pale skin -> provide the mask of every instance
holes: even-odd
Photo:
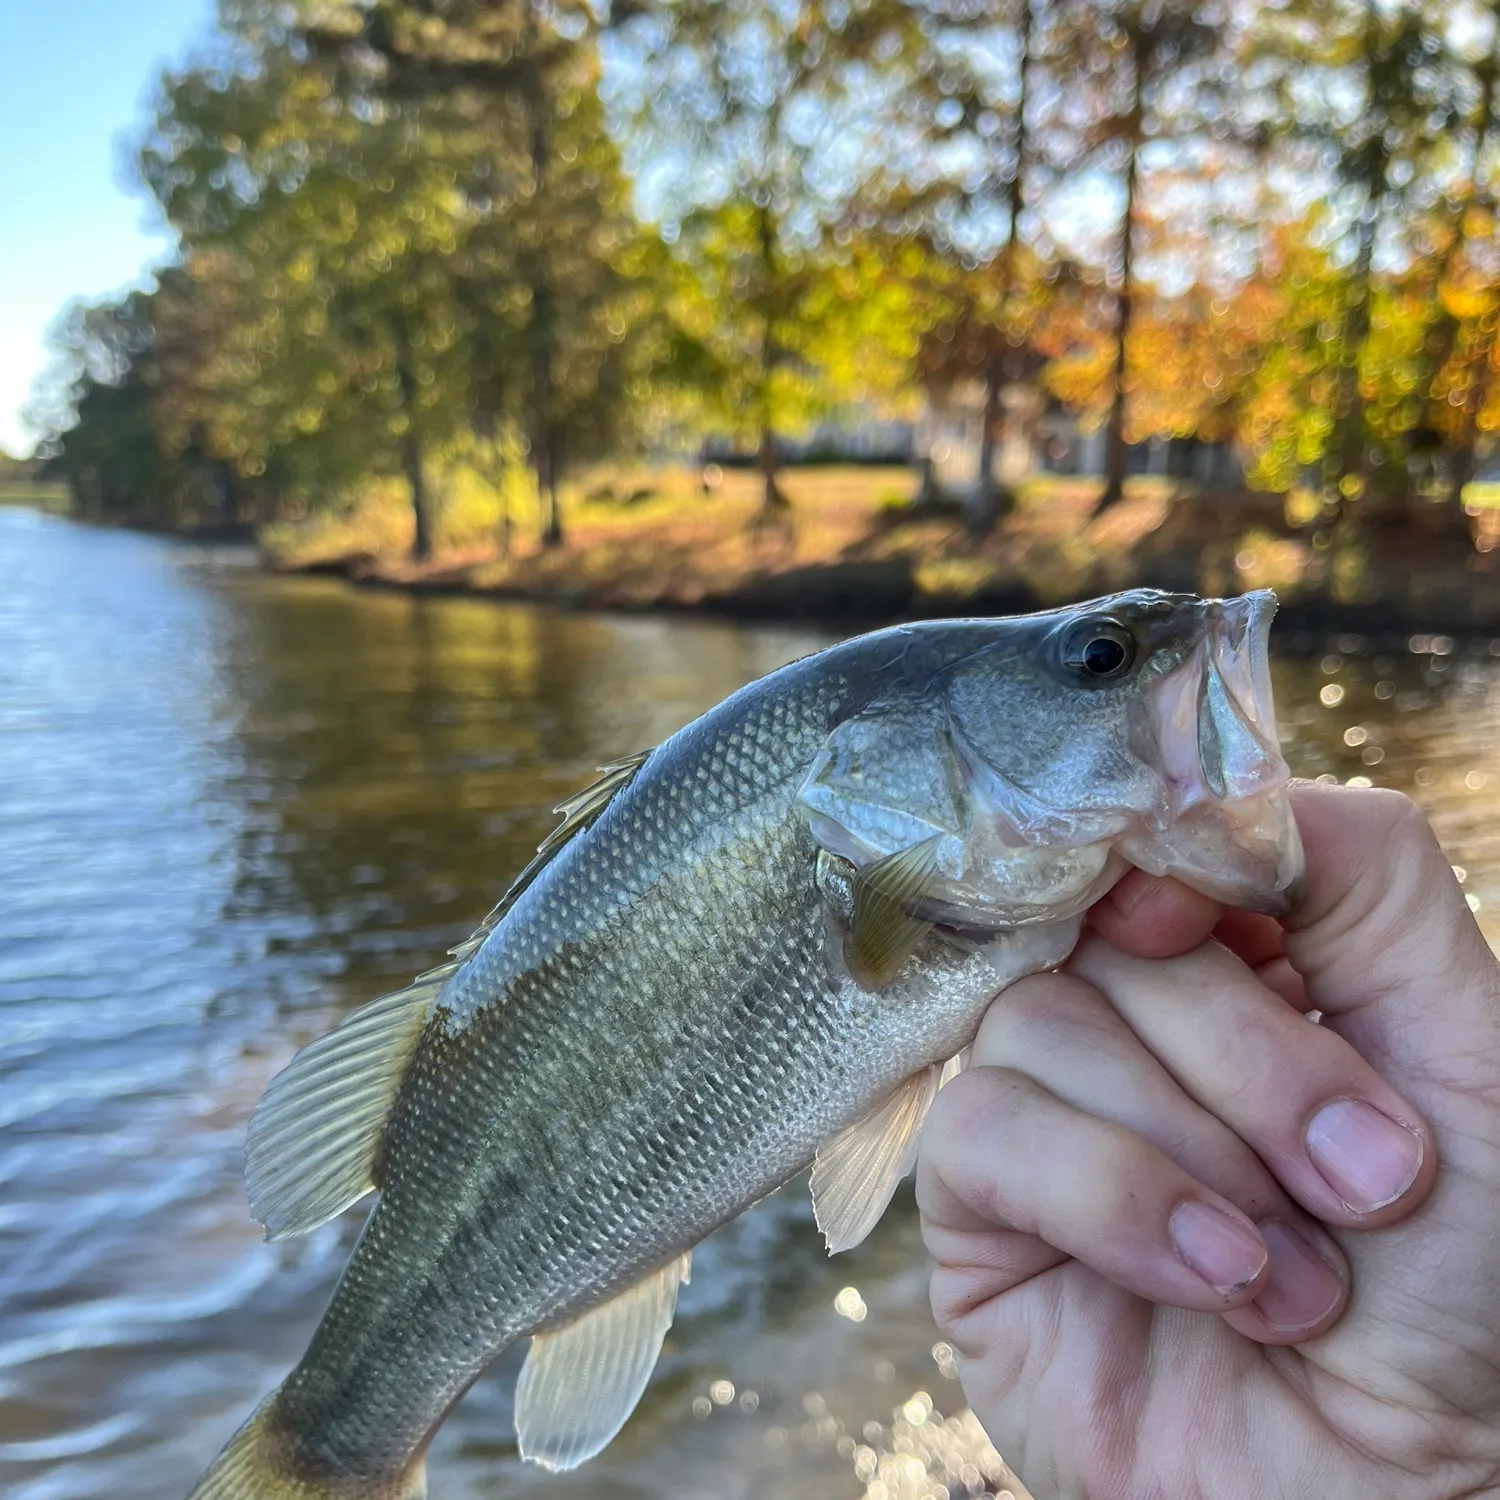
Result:
[[[1133,873],[1094,912],[1089,933],[1065,971],[1018,982],[990,1008],[967,1071],[941,1092],[925,1128],[917,1181],[938,1326],[957,1352],[965,1394],[996,1446],[1041,1500],[1451,1500],[1500,1494],[1500,970],[1426,821],[1397,793],[1302,785],[1292,794],[1308,857],[1308,898],[1282,923],[1229,912],[1171,882]]]

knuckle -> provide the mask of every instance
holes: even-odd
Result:
[[[976,1036],[974,1058],[987,1064],[1002,1064],[1038,1050],[1051,1051],[1076,1030],[1096,1030],[1102,1002],[1098,992],[1086,982],[1071,975],[1051,973],[1025,978],[1009,988],[988,1010]]]
[[[940,1090],[930,1109],[926,1128],[936,1137],[965,1147],[986,1139],[1015,1115],[1022,1106],[1022,1095],[1026,1081],[1008,1069],[982,1065],[968,1068]]]

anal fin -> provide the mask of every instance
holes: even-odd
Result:
[[[831,1255],[853,1247],[866,1237],[883,1214],[900,1180],[914,1164],[922,1124],[939,1087],[940,1070],[935,1064],[915,1072],[872,1111],[825,1142],[818,1150],[810,1179],[815,1217]]]
[[[679,1285],[688,1281],[691,1251],[559,1330],[534,1335],[516,1390],[515,1419],[521,1456],[554,1471],[572,1469],[601,1451],[621,1429],[643,1394],[674,1316]]]

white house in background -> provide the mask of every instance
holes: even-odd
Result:
[[[975,484],[982,439],[983,389],[977,384],[950,392],[941,402],[931,401],[917,420],[882,419],[857,406],[833,415],[801,437],[780,439],[782,460],[800,462],[821,460],[913,464],[930,455],[938,484],[951,494],[962,495]],[[1103,475],[1107,434],[1102,426],[1086,430],[1074,414],[1052,403],[1032,386],[1016,384],[1002,392],[1005,417],[994,457],[994,478],[1006,486],[1039,471],[1067,475]],[[1151,438],[1130,448],[1127,471],[1232,487],[1244,482],[1241,462],[1230,444],[1187,438]],[[754,456],[725,437],[705,438],[699,451],[703,461],[748,463]]]
[[[784,462],[846,461],[903,465],[913,463],[916,452],[918,423],[908,420],[879,418],[858,407],[851,407],[818,423],[810,431],[797,437],[783,436],[778,439],[779,453]],[[754,460],[754,452],[719,434],[703,439],[699,452],[703,462],[749,463]]]
[[[1035,472],[1093,476],[1105,473],[1106,433],[1103,425],[1086,430],[1075,414],[1050,401],[1034,387],[1017,385],[1002,392],[1004,419],[994,458],[994,477],[1000,484],[1013,484]],[[938,484],[951,493],[962,494],[976,482],[982,440],[983,390],[978,384],[951,393],[941,404],[929,403],[916,428],[917,452],[931,455]],[[1243,467],[1231,444],[1190,438],[1152,438],[1129,448],[1127,467],[1130,474],[1152,474],[1213,485],[1237,486],[1243,482]]]

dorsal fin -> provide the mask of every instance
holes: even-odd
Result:
[[[339,1213],[376,1186],[376,1167],[386,1119],[429,1014],[446,982],[475,952],[559,850],[597,819],[614,795],[632,779],[651,751],[646,751],[603,765],[600,779],[556,807],[563,819],[473,934],[450,951],[448,960],[420,975],[409,987],[358,1008],[332,1031],[303,1048],[270,1083],[251,1120],[246,1149],[246,1187],[252,1211],[272,1241],[304,1233]]]
[[[250,1120],[244,1174],[252,1214],[265,1226],[268,1240],[277,1240],[308,1231],[342,1211],[374,1187],[375,1163],[386,1117],[442,982],[424,979],[357,1009],[332,1031],[303,1048],[271,1082]]]
[[[562,821],[543,841],[538,850],[539,854],[552,855],[577,834],[592,824],[618,792],[631,781],[653,752],[652,747],[604,764],[597,768],[600,774],[597,780],[555,806],[553,811],[562,816]]]
[[[514,879],[497,904],[471,936],[449,951],[454,961],[446,970],[451,973],[474,953],[524,892],[567,844],[593,824],[612,800],[633,778],[653,752],[650,748],[599,766],[599,779],[554,807],[553,811],[561,816],[561,821],[542,841],[535,856]]]

